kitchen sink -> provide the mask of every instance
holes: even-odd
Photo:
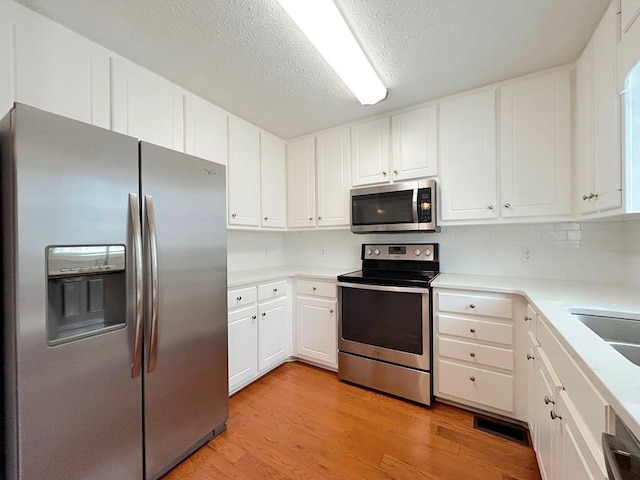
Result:
[[[627,359],[640,367],[640,320],[609,315],[604,311],[602,315],[582,312],[577,310],[571,310],[571,312],[576,319],[580,321],[608,343]]]

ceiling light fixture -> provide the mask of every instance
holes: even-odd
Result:
[[[387,97],[387,90],[374,70],[338,9],[332,0],[277,0],[282,7],[298,26],[343,81],[363,105],[373,105]]]

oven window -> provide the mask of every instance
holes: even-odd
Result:
[[[352,225],[366,225],[389,224],[410,223],[414,222],[413,201],[413,190],[403,190],[396,192],[388,192],[379,194],[361,195],[352,197]]]
[[[416,293],[391,292],[342,287],[342,337],[346,340],[367,344],[419,355],[423,354],[422,336],[422,318],[423,314],[422,301],[422,294]]]

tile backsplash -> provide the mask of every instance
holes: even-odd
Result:
[[[439,242],[441,270],[445,272],[593,281],[640,284],[640,220],[625,221],[611,221],[551,223],[543,224],[445,227],[438,233],[362,235],[355,235],[346,230],[322,230],[286,232],[229,231],[229,271],[284,265],[300,265],[338,268],[346,271],[358,269],[360,265],[360,244],[367,242],[391,243],[396,242]],[[530,253],[528,261],[523,261],[523,249],[528,249]]]

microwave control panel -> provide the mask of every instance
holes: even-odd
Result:
[[[432,193],[431,188],[418,188],[417,209],[418,219],[419,223],[432,223]]]

